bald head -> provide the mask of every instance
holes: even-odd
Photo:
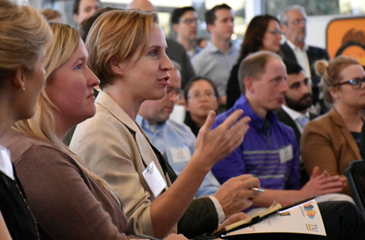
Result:
[[[147,12],[148,11],[154,11],[154,8],[151,2],[147,0],[134,0],[128,5],[127,9],[139,9],[139,10]]]

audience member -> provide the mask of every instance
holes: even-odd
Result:
[[[207,45],[209,40],[206,38],[198,38],[196,41],[198,46],[200,49],[204,49]]]
[[[219,97],[218,92],[215,86],[212,81],[204,77],[196,76],[186,85],[184,89],[185,107],[186,113],[184,123],[189,126],[193,133],[197,136],[200,129],[204,124],[211,110],[217,111],[219,104]]]
[[[90,30],[86,45],[90,56],[88,64],[101,81],[101,91],[96,100],[96,116],[78,125],[70,145],[87,163],[90,169],[110,183],[120,197],[128,219],[128,233],[139,235],[144,234],[161,238],[171,231],[176,233],[176,225],[179,220],[178,231],[189,237],[216,229],[220,220],[248,207],[257,194],[249,188],[258,185],[258,180],[248,175],[233,179],[223,189],[223,185],[213,198],[202,198],[191,201],[210,168],[238,145],[247,129],[248,118],[243,118],[235,123],[242,113],[237,111],[223,124],[214,131],[210,131],[214,118],[214,112],[211,113],[197,140],[195,151],[189,162],[178,178],[170,166],[153,146],[135,121],[140,105],[146,100],[156,100],[164,97],[169,78],[168,71],[172,70],[172,65],[165,52],[167,46],[163,32],[157,23],[157,16],[154,12],[126,11],[115,10],[104,14],[97,19]]]
[[[243,42],[240,47],[240,55],[236,63],[231,70],[230,75],[228,81],[226,93],[227,93],[227,103],[226,107],[227,109],[231,108],[240,96],[241,94],[238,78],[238,72],[241,61],[250,54],[261,50],[265,50],[275,52],[279,52],[280,48],[280,42],[282,33],[280,29],[280,25],[278,20],[274,17],[266,14],[267,15],[259,15],[254,17],[250,22],[247,27]]]
[[[49,9],[47,8],[48,9],[43,9],[39,10],[40,15],[41,14],[49,21],[62,22],[62,20],[60,12],[57,11],[53,9]]]
[[[234,17],[231,9],[232,8],[225,4],[217,5],[205,13],[205,20],[207,25],[207,29],[211,35],[211,40],[205,48],[198,54],[194,57],[192,59],[193,66],[197,75],[206,77],[212,80],[218,90],[220,98],[219,101],[221,105],[225,106],[227,100],[226,91],[227,83],[231,69],[238,57],[238,51],[234,47],[230,40],[233,33],[233,25]]]
[[[118,197],[104,180],[88,170],[83,162],[68,149],[61,141],[63,136],[70,127],[87,118],[93,116],[95,112],[94,98],[92,88],[100,82],[87,66],[87,52],[78,31],[70,26],[58,23],[50,23],[51,27],[54,33],[54,42],[46,50],[48,56],[45,61],[47,73],[47,80],[38,101],[35,117],[27,121],[18,122],[14,131],[8,132],[3,140],[9,147],[13,156],[20,178],[25,182],[24,187],[29,196],[29,204],[38,220],[40,227],[40,238],[45,239],[126,239],[124,232],[127,226],[127,220]]]
[[[100,8],[100,4],[101,5],[99,0],[74,0],[73,7],[73,18],[76,23],[79,24],[84,20],[92,16],[94,12],[95,12]]]
[[[196,11],[193,7],[183,7],[181,8],[177,8],[172,12],[171,17],[171,24],[172,30],[177,33],[177,41],[182,45],[183,45],[189,56],[191,59],[195,55],[200,52],[200,48],[197,44],[196,40],[198,28],[198,17]]]
[[[322,97],[320,97],[320,87],[319,89],[320,78],[316,74],[314,65],[315,61],[323,59],[329,60],[329,56],[326,49],[310,46],[305,43],[307,16],[303,7],[299,5],[293,5],[284,9],[280,14],[280,18],[281,28],[286,38],[286,42],[281,47],[284,58],[294,61],[301,65],[307,75],[311,80],[313,96],[313,104],[318,106],[318,113],[323,113],[328,111],[330,107],[324,104]]]
[[[360,154],[362,159],[365,159],[365,121],[362,127],[360,139]]]
[[[286,68],[279,55],[268,51],[261,51],[248,56],[242,62],[239,71],[240,86],[242,94],[233,107],[217,117],[213,127],[217,126],[232,112],[238,109],[244,110],[242,111],[253,120],[248,124],[250,128],[240,146],[223,160],[215,165],[212,170],[217,179],[222,183],[233,177],[239,176],[243,174],[251,174],[259,178],[261,185],[266,191],[252,202],[254,207],[268,207],[275,201],[279,202],[283,207],[295,202],[325,194],[341,192],[345,184],[338,176],[328,176],[327,171],[319,175],[318,166],[313,172],[309,181],[304,187],[300,189],[299,152],[297,142],[292,129],[278,120],[273,110],[277,110],[284,102],[284,92],[288,90]]]
[[[311,87],[310,80],[306,75],[304,71],[300,65],[295,62],[285,59],[284,58],[284,63],[286,67],[287,73],[287,78],[288,90],[284,94],[285,102],[277,112],[276,110],[276,114],[279,120],[292,128],[295,134],[296,139],[299,147],[300,145],[300,141],[305,125],[311,120],[317,117],[318,115],[311,113],[309,110],[312,104],[312,91]],[[302,159],[300,165],[301,186],[303,186],[309,181],[309,177],[305,168]]]
[[[27,5],[18,5],[12,1],[2,0],[0,4],[0,104],[0,137],[2,137],[17,120],[29,118],[34,115],[37,98],[44,83],[45,77],[44,69],[42,65],[45,57],[44,47],[51,41],[52,34],[47,22],[44,19],[35,9]],[[10,152],[2,145],[0,145],[0,235],[0,239],[12,239],[16,240],[31,239],[39,239],[37,225],[36,221],[26,202],[26,195],[11,161]]]
[[[339,175],[347,182],[344,172],[350,161],[362,158],[359,152],[360,134],[364,121],[363,111],[365,104],[365,74],[363,67],[354,58],[347,56],[338,56],[330,63],[323,61],[317,61],[315,67],[319,74],[322,75],[322,87],[325,100],[333,104],[333,108],[329,113],[319,118],[308,123],[304,130],[301,142],[302,155],[304,163],[309,174],[315,166],[319,166],[321,170],[325,170],[331,175]],[[343,192],[351,196],[351,191],[348,183]]]
[[[169,71],[170,76],[169,83],[167,87],[165,97],[159,100],[146,100],[141,106],[135,122],[137,122],[149,138],[154,146],[162,153],[178,176],[186,166],[195,150],[196,137],[189,128],[189,127],[184,124],[173,121],[169,117],[178,99],[182,97],[181,88],[181,77],[178,63],[172,61],[174,66],[173,70]],[[200,197],[212,195],[216,193],[220,186],[220,184],[211,172],[209,171],[197,192],[196,197]]]
[[[181,67],[182,87],[184,87],[189,80],[190,79],[195,76],[195,73],[189,57],[187,54],[185,49],[181,44],[174,40],[169,38],[166,38],[166,40],[168,47],[166,50],[166,53],[169,58],[179,63]],[[146,0],[132,0],[132,2],[128,5],[128,9],[138,9],[142,11],[154,11],[154,7],[150,1]]]
[[[90,18],[85,19],[81,22],[79,27],[81,32],[81,37],[84,42],[86,42],[86,39],[90,29],[93,24],[98,17],[104,13],[107,12],[114,10],[118,10],[118,8],[115,8],[108,7],[97,10],[92,16],[88,17]]]

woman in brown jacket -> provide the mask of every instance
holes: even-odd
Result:
[[[330,175],[340,175],[345,183],[347,182],[344,171],[352,160],[361,158],[359,151],[360,134],[364,119],[362,114],[365,107],[365,73],[363,67],[354,58],[347,56],[339,56],[330,63],[323,61],[318,61],[315,66],[318,73],[322,75],[323,91],[325,100],[332,103],[333,107],[331,111],[323,116],[312,121],[307,124],[302,136],[301,143],[301,147],[302,157],[309,175],[315,166],[319,166],[322,171],[327,170]],[[349,195],[352,195],[348,184],[343,192]]]

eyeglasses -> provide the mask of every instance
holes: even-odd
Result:
[[[192,18],[194,19],[187,19],[180,21],[189,25],[194,22],[197,23],[198,23],[198,19],[196,18]]]
[[[182,97],[182,89],[178,89],[171,87],[167,87],[166,92],[166,96],[168,95],[172,96],[171,95],[175,94],[177,99],[181,99]]]
[[[199,99],[204,96],[204,97],[209,98],[216,98],[216,96],[213,90],[212,91],[198,92],[194,92],[190,95],[188,95],[188,98],[191,99]]]
[[[305,19],[296,19],[291,22],[291,23],[295,25],[297,25],[301,23],[306,24],[307,20]]]
[[[281,35],[284,33],[280,30],[276,29],[270,29],[272,30],[268,30],[268,32],[274,35]]]
[[[357,78],[351,79],[347,81],[336,84],[335,86],[340,86],[346,84],[350,84],[353,88],[354,89],[360,89],[362,85],[363,82],[365,82],[365,77],[363,78]]]

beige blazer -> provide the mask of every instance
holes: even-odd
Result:
[[[142,234],[153,236],[153,231],[150,213],[150,203],[155,199],[142,174],[142,173],[153,160],[168,186],[172,185],[169,178],[165,176],[161,168],[158,160],[149,143],[148,139],[135,121],[131,119],[117,103],[106,93],[101,91],[96,100],[96,113],[94,117],[83,122],[77,126],[71,142],[70,147],[77,155],[83,159],[91,170],[106,180],[113,188],[117,193],[121,200],[128,220],[127,234],[141,235]],[[176,232],[176,226],[173,231]]]
[[[319,166],[321,171],[326,170],[328,171],[330,175],[334,175],[339,174],[344,175],[344,171],[352,160],[361,159],[359,148],[351,133],[347,128],[339,113],[333,108],[330,112],[308,123],[305,128],[301,140],[301,152],[304,163],[309,175],[315,166]],[[343,192],[351,196],[351,191],[347,182],[347,185]]]

